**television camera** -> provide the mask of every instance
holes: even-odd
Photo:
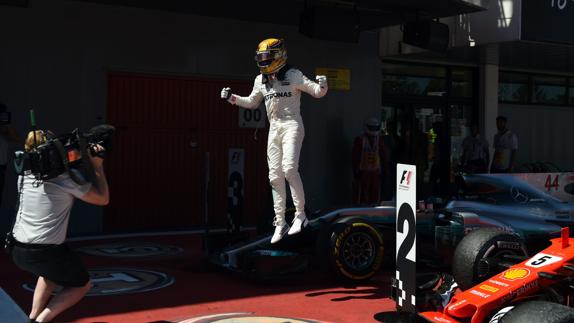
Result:
[[[33,175],[37,180],[42,181],[57,177],[63,173],[68,172],[70,176],[76,183],[81,184],[85,183],[91,176],[93,172],[88,158],[89,154],[104,158],[106,152],[111,151],[112,137],[115,129],[112,125],[103,124],[94,127],[87,132],[83,133],[76,129],[69,133],[57,136],[47,131],[39,131],[44,137],[40,144],[34,144],[32,149],[25,151],[17,151],[15,154],[14,164],[18,175]],[[96,144],[104,148],[102,151],[95,151]],[[35,142],[38,142],[39,138],[33,138]],[[38,131],[33,131],[35,137]]]

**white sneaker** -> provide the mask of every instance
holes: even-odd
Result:
[[[309,221],[307,219],[304,213],[297,215],[294,219],[291,227],[288,233],[288,235],[293,235],[298,233],[301,232],[304,227],[306,227]]]
[[[284,221],[276,221],[274,222],[275,228],[275,230],[273,235],[271,239],[271,244],[272,244],[276,243],[282,239],[289,230],[290,228],[288,224]]]

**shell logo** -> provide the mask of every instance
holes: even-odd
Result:
[[[512,281],[525,278],[530,274],[530,270],[525,268],[511,268],[503,273],[500,277],[504,279]]]

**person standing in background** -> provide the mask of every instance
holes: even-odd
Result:
[[[382,190],[381,195],[382,200],[392,200],[395,194],[395,188],[396,170],[398,147],[401,138],[398,135],[396,127],[396,121],[392,120],[387,120],[386,125],[386,134],[382,137],[383,141],[384,153],[386,157],[386,161],[384,161],[383,167],[386,171],[387,176],[382,180]]]
[[[486,173],[488,168],[489,157],[489,152],[488,141],[481,137],[477,124],[473,124],[471,127],[471,134],[464,139],[462,143],[462,148],[461,165],[464,170],[469,173]]]
[[[425,193],[424,177],[429,165],[429,159],[428,155],[429,151],[429,144],[428,135],[422,129],[422,125],[419,119],[414,119],[412,123],[407,121],[401,129],[401,133],[398,152],[398,162],[407,164],[416,165],[417,169],[417,182],[421,184],[417,186],[417,197],[424,197]]]
[[[381,125],[378,119],[374,118],[369,118],[365,123],[365,130],[363,134],[355,138],[352,152],[353,186],[353,203],[358,205],[373,204],[378,204],[380,200],[381,180],[386,177],[387,171],[383,166],[387,164],[383,140],[380,135],[381,129]]]
[[[493,143],[494,147],[494,153],[491,168],[491,173],[511,173],[515,167],[516,155],[518,148],[518,140],[516,135],[507,128],[507,118],[503,116],[497,116],[496,121],[498,132],[494,137]]]

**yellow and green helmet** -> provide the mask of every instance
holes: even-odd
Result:
[[[258,44],[256,52],[255,59],[260,70],[262,74],[268,75],[273,74],[277,72],[286,65],[287,58],[287,54],[284,43],[282,39],[273,38],[269,38],[264,40]]]

